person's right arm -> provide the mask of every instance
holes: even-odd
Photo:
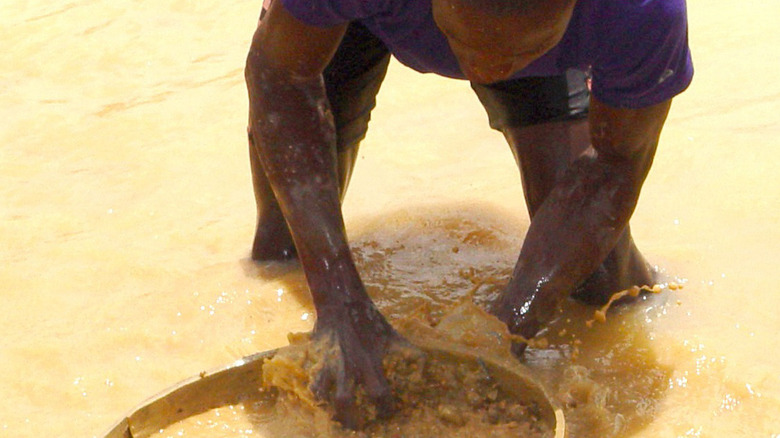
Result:
[[[256,154],[288,225],[311,292],[317,316],[313,338],[330,346],[322,367],[311,388],[319,398],[332,401],[338,420],[348,427],[359,427],[355,406],[355,390],[362,387],[370,401],[376,405],[378,414],[387,416],[392,406],[392,395],[384,374],[382,362],[389,348],[399,337],[368,296],[352,259],[346,238],[340,206],[336,157],[335,129],[321,74],[335,53],[346,30],[346,24],[328,28],[310,26],[292,16],[280,0],[274,0],[264,15],[253,38],[246,66],[246,77],[249,94],[250,112],[249,128]]]
[[[346,30],[346,24],[328,28],[322,28],[308,25],[292,16],[279,0],[274,0],[270,5],[255,31],[246,63],[245,74],[249,95],[251,119],[249,129],[259,130],[265,142],[272,142],[290,133],[298,135],[298,126],[278,125],[266,123],[283,118],[299,118],[303,115],[311,115],[302,121],[316,127],[307,140],[314,142],[329,141],[333,135],[331,122],[320,112],[326,99],[324,86],[322,82],[322,73],[335,52]],[[314,138],[325,133],[324,138]]]

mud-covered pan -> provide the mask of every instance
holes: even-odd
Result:
[[[170,425],[187,418],[221,406],[236,404],[256,394],[261,385],[262,367],[264,360],[273,356],[277,350],[271,350],[245,357],[230,365],[207,372],[183,381],[148,400],[117,423],[103,436],[107,438],[135,438],[148,437]]]
[[[261,385],[263,361],[272,357],[279,350],[271,350],[248,356],[230,365],[207,372],[183,381],[143,403],[113,426],[103,437],[108,438],[146,438],[166,427],[184,419],[223,406],[237,404],[256,395]],[[510,390],[536,401],[542,410],[541,414],[554,430],[551,438],[566,438],[563,412],[548,395],[545,390],[527,370],[515,361],[512,362],[482,357],[477,358],[472,352],[455,344],[433,341],[418,346],[430,353],[481,361],[493,376]]]

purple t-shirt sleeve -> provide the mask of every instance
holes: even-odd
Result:
[[[384,2],[377,0],[282,0],[282,3],[291,14],[298,19],[310,25],[320,27],[328,27],[372,16],[378,13],[381,9]]]
[[[631,8],[617,7],[605,12],[601,22],[599,55],[593,64],[592,92],[595,97],[612,106],[624,108],[641,108],[662,102],[684,91],[692,80],[693,70],[688,44],[685,0],[646,0],[641,2],[626,0],[624,6],[631,4]]]

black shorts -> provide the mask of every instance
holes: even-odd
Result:
[[[385,76],[390,58],[390,53],[385,44],[356,21],[349,25],[339,48],[323,74],[327,93],[336,124],[339,149],[355,146],[365,137],[371,111],[375,105],[375,97]],[[550,122],[587,118],[589,97],[585,73],[578,70],[570,70],[560,76],[520,78],[487,85],[471,83],[472,87],[487,112],[491,128],[501,131],[507,127],[519,127]]]
[[[491,128],[501,131],[506,127],[519,127],[552,122],[586,118],[588,114],[590,96],[586,81],[586,74],[579,70],[570,69],[562,76],[526,77],[486,85],[471,83],[473,89],[487,112]]]

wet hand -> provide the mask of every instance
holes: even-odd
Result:
[[[512,341],[512,351],[517,357],[521,356],[529,344],[524,341],[533,338],[542,326],[530,311],[531,307],[532,299],[520,299],[512,294],[505,292],[494,302],[489,307],[489,312],[496,316],[500,320],[506,324],[510,333],[518,337]]]
[[[318,320],[313,339],[325,344],[325,353],[322,366],[311,386],[311,390],[318,399],[330,403],[335,412],[334,419],[348,429],[358,429],[364,426],[366,420],[365,407],[356,402],[359,394],[365,398],[377,418],[386,418],[392,414],[394,406],[394,398],[383,369],[383,360],[391,347],[404,341],[371,303],[354,303],[318,316]]]

